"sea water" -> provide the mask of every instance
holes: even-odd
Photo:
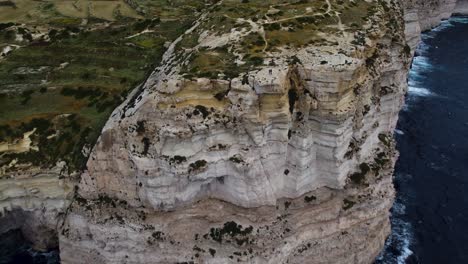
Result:
[[[443,22],[439,27],[423,34],[422,41],[416,53],[408,80],[409,88],[404,109],[401,114],[395,135],[400,156],[395,168],[395,186],[397,190],[396,201],[392,209],[392,233],[377,263],[441,263],[446,264],[457,263],[468,263],[468,17],[455,17]]]

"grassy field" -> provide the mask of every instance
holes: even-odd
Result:
[[[55,16],[62,16],[70,18],[86,18],[91,17],[103,19],[110,21],[115,21],[122,17],[135,18],[143,18],[143,16],[138,14],[135,10],[122,0],[110,1],[97,1],[83,0],[69,1],[55,0],[45,1],[23,0],[10,1],[14,4],[12,5],[0,6],[0,23],[10,22],[43,24],[44,22],[53,20]]]
[[[24,133],[36,128],[31,138],[39,150],[19,153],[5,151],[0,154],[0,166],[6,166],[16,160],[20,163],[29,163],[36,166],[50,167],[60,160],[66,160],[70,170],[80,170],[84,166],[87,156],[82,149],[92,147],[109,115],[114,108],[123,101],[129,91],[143,81],[149,72],[157,66],[165,49],[165,43],[173,41],[192,24],[197,15],[197,10],[202,11],[206,1],[138,1],[130,5],[121,0],[117,1],[41,1],[20,0],[11,2],[15,5],[0,5],[0,51],[7,46],[19,47],[0,60],[0,144],[12,143],[23,137]],[[12,165],[8,170],[15,170]]]
[[[332,37],[345,32],[352,34],[364,29],[369,17],[375,13],[382,1],[368,2],[364,0],[345,1],[341,0],[225,0],[218,5],[212,6],[219,0],[113,0],[103,1],[81,0],[68,1],[50,0],[0,0],[0,53],[8,54],[0,58],[0,144],[14,143],[27,132],[36,129],[31,138],[39,150],[20,153],[9,151],[0,152],[0,167],[4,167],[16,160],[20,163],[29,163],[39,166],[51,166],[60,160],[66,160],[71,171],[83,169],[87,156],[86,149],[92,147],[110,113],[159,63],[168,43],[173,41],[190,27],[203,11],[211,7],[209,15],[193,33],[187,34],[177,46],[175,52],[179,62],[184,62],[181,72],[187,78],[200,77],[229,79],[239,77],[268,63],[275,63],[268,57],[282,49],[300,48],[306,45],[337,45],[326,41],[323,36]],[[199,38],[203,32],[221,38],[226,35],[239,33],[237,38],[215,47],[200,47]],[[199,102],[216,107],[224,105],[222,97],[215,100],[208,95]],[[360,38],[356,45],[364,45],[365,41]]]

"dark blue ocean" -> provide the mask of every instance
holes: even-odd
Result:
[[[395,134],[400,155],[396,166],[395,181],[397,192],[397,199],[392,211],[392,234],[388,240],[385,249],[377,263],[388,263],[457,264],[468,263],[468,17],[456,17],[442,23],[442,25],[423,35],[423,39],[413,63],[409,79],[409,89],[405,107],[401,113],[397,129]]]

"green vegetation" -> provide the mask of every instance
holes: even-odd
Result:
[[[233,221],[229,221],[231,222],[226,222],[222,228],[211,228],[209,235],[212,240],[222,243],[224,238],[228,237],[229,238],[234,239],[239,246],[242,246],[243,244],[247,244],[249,240],[247,236],[252,233],[254,227],[250,226],[245,228]],[[206,238],[209,236],[205,235],[204,237]]]
[[[367,174],[370,170],[371,169],[369,165],[366,163],[362,163],[359,165],[360,171],[360,172],[353,173],[350,177],[351,181],[355,184],[359,184],[358,185],[365,183]]]
[[[187,161],[187,158],[183,156],[175,155],[177,156],[174,156],[169,159],[169,163],[172,164],[180,164]]]
[[[248,83],[247,73],[264,65],[276,65],[271,55],[284,49],[300,48],[309,45],[336,45],[333,39],[347,33],[353,36],[355,45],[365,45],[366,30],[373,22],[373,16],[379,16],[388,6],[384,1],[300,0],[245,1],[235,0],[159,0],[57,1],[16,0],[0,6],[0,51],[4,53],[0,61],[0,143],[18,141],[39,119],[50,124],[46,129],[39,129],[31,135],[32,145],[40,149],[22,153],[6,152],[0,153],[0,166],[11,163],[16,158],[19,164],[27,162],[35,165],[48,167],[60,160],[66,160],[70,170],[79,170],[83,168],[89,148],[93,145],[112,110],[158,65],[168,45],[189,29],[203,12],[210,12],[194,31],[185,35],[175,48],[175,64],[181,65],[181,72],[186,78],[203,77],[214,79],[230,79],[243,76],[243,82]],[[227,89],[214,89],[212,101],[208,99],[197,104],[193,114],[208,118],[217,106],[223,106]],[[200,36],[207,36],[218,40],[228,33],[235,38],[212,45],[200,46]],[[144,134],[145,128],[144,123],[138,123],[136,129],[138,134]],[[143,138],[144,147],[143,154],[147,154],[150,144],[149,139]],[[389,20],[387,27],[393,29],[400,26],[396,20]],[[300,60],[292,56],[290,64],[299,64]],[[296,95],[291,90],[289,97],[293,101]],[[193,169],[198,169],[200,164],[194,164]],[[178,158],[174,163],[184,162]]]
[[[189,164],[189,172],[195,171],[205,168],[206,164],[207,166],[207,161],[205,160],[197,160],[196,162]]]
[[[388,134],[386,134],[382,133],[378,135],[378,137],[380,141],[381,142],[382,142],[384,146],[389,147],[391,146],[392,142],[392,137]]]
[[[350,1],[330,0],[330,7],[325,0],[314,1],[306,0],[296,0],[292,1],[280,0],[267,1],[253,0],[239,2],[238,0],[226,0],[214,8],[207,19],[193,32],[185,36],[177,46],[177,52],[185,61],[182,71],[188,79],[195,77],[204,77],[214,79],[231,79],[239,76],[243,73],[257,69],[261,65],[275,63],[268,60],[269,52],[278,52],[282,49],[299,48],[308,45],[338,45],[332,38],[346,33],[358,33],[354,42],[357,45],[365,45],[365,39],[359,36],[368,35],[363,32],[372,21],[373,16],[380,15],[383,9],[388,8],[384,1],[370,2],[363,0]],[[211,46],[200,46],[199,39],[200,33],[207,33],[220,38],[227,34],[240,36],[233,41],[230,41],[226,44]]]
[[[113,109],[120,104],[130,91],[143,81],[148,74],[158,65],[166,48],[165,43],[173,41],[189,27],[208,3],[202,0],[192,1],[183,0],[173,1],[160,0],[156,1],[46,1],[19,0],[14,2],[15,6],[5,5],[0,6],[0,51],[7,46],[14,47],[6,57],[0,59],[0,143],[5,142],[13,143],[22,138],[24,133],[37,128],[30,138],[33,146],[37,146],[39,151],[32,150],[20,153],[12,151],[0,153],[0,166],[9,164],[16,159],[19,164],[29,163],[36,166],[49,167],[55,165],[58,160],[66,161],[70,171],[83,169],[88,153],[83,147],[91,148]],[[138,125],[138,134],[144,130],[144,123]],[[146,143],[144,152],[149,151]]]
[[[237,163],[243,163],[244,161],[240,155],[235,155],[231,157],[228,159],[232,162]]]
[[[44,1],[26,0],[9,1],[14,4],[0,5],[0,23],[13,22],[40,25],[40,26],[51,23],[72,24],[84,18],[93,20],[110,21],[116,21],[152,18],[158,17],[171,20],[176,19],[180,21],[193,18],[193,16],[202,11],[207,6],[211,5],[218,0],[207,0],[209,1],[197,0],[192,1],[184,0],[83,0],[73,1],[51,0]]]
[[[315,201],[317,198],[315,196],[311,195],[312,196],[305,196],[304,199],[305,202],[308,203]]]
[[[345,210],[348,210],[352,208],[352,207],[357,203],[353,201],[348,199],[344,199],[343,203],[343,207],[341,207]]]
[[[148,237],[147,242],[148,245],[152,245],[156,243],[161,242],[166,240],[166,236],[165,236],[164,232],[160,231],[156,231],[152,233],[150,237]]]

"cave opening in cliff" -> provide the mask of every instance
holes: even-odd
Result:
[[[290,69],[288,73],[289,83],[288,97],[289,109],[291,116],[294,112],[295,107],[300,95],[299,92],[301,89],[301,79],[298,72],[297,65],[294,66],[294,67]]]
[[[288,91],[289,105],[289,110],[291,114],[293,113],[296,102],[298,99],[298,95],[297,90],[293,88]]]

